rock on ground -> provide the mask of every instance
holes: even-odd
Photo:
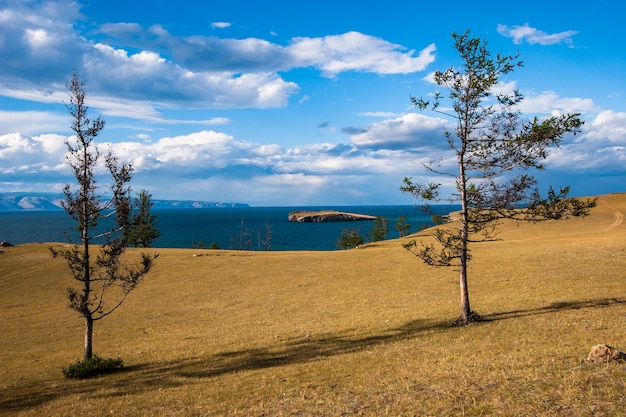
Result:
[[[626,361],[626,353],[622,352],[616,348],[605,344],[600,344],[593,347],[592,348],[587,358],[588,361],[595,363],[620,362]]]

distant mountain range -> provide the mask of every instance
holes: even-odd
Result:
[[[62,204],[63,198],[62,194],[45,193],[0,193],[0,211],[29,210],[63,210]],[[245,207],[251,207],[246,203],[234,203],[212,202],[188,200],[151,200],[154,204],[153,209],[199,208],[222,208]]]

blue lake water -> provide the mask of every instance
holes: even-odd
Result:
[[[263,241],[268,225],[271,231],[270,249],[275,251],[298,250],[335,250],[343,229],[357,229],[365,239],[373,225],[373,221],[359,221],[316,223],[297,223],[288,221],[289,211],[331,209],[375,216],[384,216],[390,221],[388,238],[398,238],[398,233],[394,226],[400,216],[406,216],[406,222],[411,225],[411,232],[416,232],[422,227],[431,225],[431,216],[413,205],[400,206],[268,207],[217,208],[195,209],[153,209],[151,213],[157,216],[157,227],[162,235],[154,242],[153,247],[189,248],[202,243],[208,247],[215,242],[221,249],[237,249],[247,245],[252,250],[263,250]],[[71,236],[73,221],[64,210],[24,211],[0,211],[0,240],[16,244],[43,242],[66,242],[68,232]],[[446,214],[459,208],[449,206],[430,207],[440,214]],[[75,236],[72,241],[78,242]],[[244,242],[240,242],[243,234]]]

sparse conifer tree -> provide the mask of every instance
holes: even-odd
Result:
[[[342,228],[342,233],[340,237],[337,242],[337,247],[340,249],[352,249],[356,248],[364,243],[364,240],[360,233],[360,231],[356,229],[350,229]]]
[[[583,123],[577,114],[568,114],[542,119],[535,118],[521,125],[518,105],[524,97],[516,90],[509,94],[496,91],[500,77],[523,65],[517,56],[493,56],[487,48],[487,42],[477,38],[471,38],[468,31],[462,35],[452,34],[461,60],[460,65],[434,73],[434,81],[448,91],[448,102],[442,107],[443,96],[437,93],[432,101],[411,97],[413,103],[420,111],[431,110],[451,119],[455,126],[453,131],[445,131],[445,139],[456,157],[455,169],[432,165],[425,166],[428,171],[455,179],[456,189],[449,198],[440,196],[440,183],[420,184],[406,177],[401,190],[425,201],[461,203],[459,228],[437,228],[435,234],[436,244],[426,244],[413,241],[403,245],[428,264],[436,266],[454,266],[458,268],[461,298],[461,314],[457,323],[465,325],[479,317],[470,308],[467,274],[471,243],[494,239],[499,220],[506,219],[525,221],[537,221],[587,215],[596,201],[568,198],[569,186],[557,192],[550,188],[547,198],[542,198],[535,188],[536,180],[526,172],[531,169],[542,169],[550,147],[557,146],[564,135],[578,133]]]
[[[152,195],[145,190],[141,190],[138,196],[133,200],[134,204],[134,210],[131,215],[129,225],[124,230],[124,238],[129,245],[145,248],[151,247],[154,240],[160,236],[160,232],[156,227],[156,215],[151,214],[151,209],[154,204],[151,199]]]
[[[374,220],[373,226],[369,233],[370,239],[373,242],[381,241],[385,239],[389,231],[389,221],[386,217],[382,216],[377,216]]]
[[[99,191],[96,179],[96,171],[101,155],[94,141],[106,123],[99,117],[93,120],[88,117],[88,107],[85,103],[85,92],[83,83],[75,72],[67,85],[69,92],[69,102],[66,106],[72,118],[72,129],[76,136],[66,141],[68,152],[67,161],[77,182],[75,186],[67,184],[64,189],[63,207],[76,223],[76,228],[80,235],[80,243],[68,249],[51,249],[53,255],[63,257],[67,262],[73,278],[77,281],[77,287],[69,288],[67,294],[71,308],[78,312],[85,321],[84,360],[90,360],[93,356],[93,323],[107,316],[117,309],[150,269],[157,255],[142,254],[137,265],[124,265],[121,260],[127,246],[122,236],[123,229],[128,226],[131,209],[130,186],[132,165],[122,164],[110,150],[104,157],[105,166],[112,178],[106,193]],[[96,228],[104,218],[114,218],[114,226],[109,230],[97,232]],[[104,241],[93,255],[94,243],[100,240]]]
[[[399,237],[403,237],[409,234],[410,233],[411,225],[406,222],[407,221],[407,217],[403,215],[398,218],[396,224],[395,222],[395,227],[399,234]]]

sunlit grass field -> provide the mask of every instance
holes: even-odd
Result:
[[[73,283],[63,259],[52,259],[46,243],[3,248],[0,259],[0,415],[41,416],[359,416],[495,416],[626,416],[626,364],[591,364],[584,361],[591,347],[602,342],[626,351],[626,194],[601,195],[589,218],[534,224],[503,224],[499,241],[474,244],[469,280],[471,307],[486,320],[463,328],[450,326],[459,313],[458,275],[453,269],[428,267],[401,247],[404,240],[391,240],[348,251],[324,252],[261,252],[161,249],[153,270],[116,313],[95,324],[94,352],[101,357],[122,357],[126,366],[121,372],[88,380],[66,380],[60,369],[82,357],[83,320],[67,307],[65,289]],[[409,237],[427,241],[432,229]]]

